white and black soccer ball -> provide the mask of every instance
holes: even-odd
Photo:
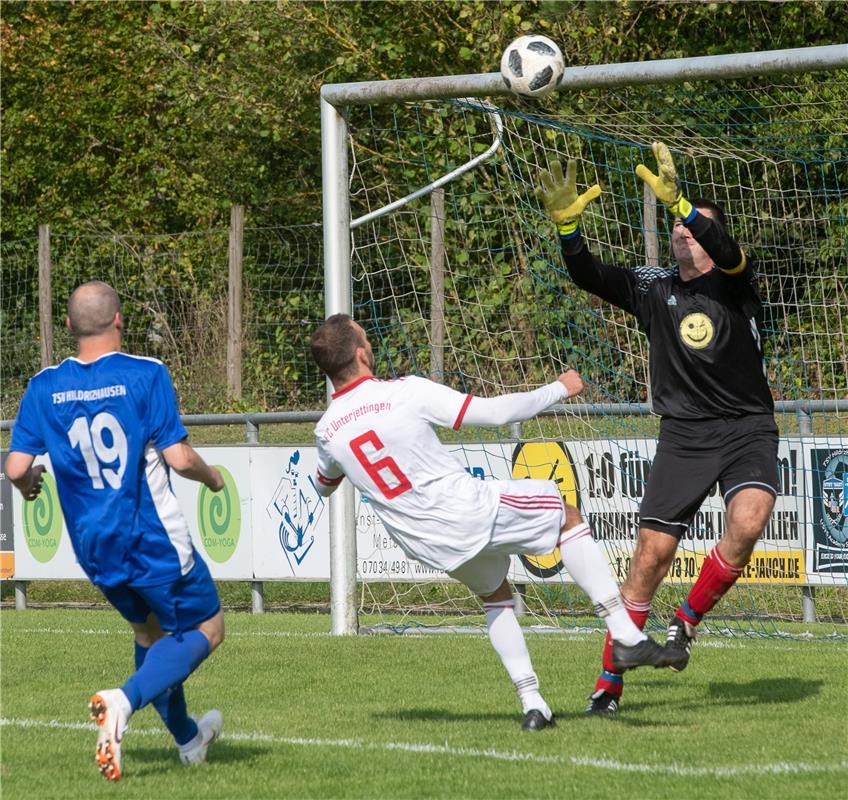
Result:
[[[501,58],[500,71],[506,86],[512,91],[523,96],[538,97],[546,94],[556,87],[564,71],[564,61],[563,56],[557,44],[544,35],[525,35],[514,40],[505,50]]]

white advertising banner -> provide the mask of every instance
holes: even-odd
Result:
[[[252,510],[253,532],[253,571],[255,580],[329,580],[330,553],[329,548],[328,501],[319,495],[313,482],[317,466],[317,450],[313,447],[255,447],[251,447],[250,481],[253,506]]]
[[[34,464],[46,466],[41,493],[34,501],[25,503],[17,489],[12,494],[12,499],[15,530],[15,550],[14,579],[22,581],[41,579],[86,579],[86,575],[77,562],[65,524],[49,457],[41,456],[36,458]]]
[[[215,580],[249,580],[252,576],[253,562],[252,551],[253,542],[251,512],[251,490],[250,475],[251,449],[245,446],[199,448],[205,461],[220,468],[225,485],[221,491],[213,493],[200,483],[182,478],[172,471],[171,476],[172,487],[189,526],[195,548],[203,556]]]
[[[529,442],[520,446],[515,455],[514,476],[552,479],[557,481],[566,500],[578,506],[593,529],[595,539],[603,544],[613,570],[620,581],[625,577],[639,531],[639,507],[656,448],[656,441],[652,439],[577,441],[564,444],[553,442]],[[780,491],[770,523],[740,581],[744,583],[781,583],[800,584],[805,582],[805,564],[803,535],[806,511],[802,473],[803,449],[800,440],[786,438],[779,443]],[[683,539],[667,577],[678,582],[694,581],[706,556],[722,535],[725,527],[725,509],[717,487],[713,488]],[[544,557],[514,559],[510,579],[516,582],[544,579],[569,581],[562,571],[559,553],[555,552]]]
[[[199,484],[173,476],[173,487],[191,529],[195,544],[217,580],[330,580],[328,502],[315,489],[316,448],[310,447],[240,445],[197,448],[205,460],[222,468],[226,486],[221,493],[211,493]],[[473,477],[484,480],[529,477],[556,481],[565,500],[579,507],[601,543],[619,580],[625,576],[638,532],[638,510],[656,448],[655,439],[633,439],[448,445]],[[748,583],[843,584],[848,580],[848,448],[834,447],[833,440],[784,437],[779,444],[780,493],[768,528],[741,580]],[[37,459],[49,467],[44,490],[37,503],[23,504],[19,493],[14,491],[15,579],[84,578],[70,547],[47,457]],[[387,534],[366,497],[356,495],[358,577],[368,581],[441,581],[447,576],[406,558]],[[704,558],[725,531],[725,511],[716,487],[686,533],[668,576],[678,582],[693,581]],[[514,559],[509,577],[515,582],[569,580],[556,553]]]

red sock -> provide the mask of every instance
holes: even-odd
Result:
[[[602,671],[596,682],[595,691],[603,690],[620,697],[623,690],[623,675],[614,669],[612,661],[612,638],[608,631],[605,640],[602,657]],[[650,602],[644,603],[638,603],[632,602],[622,596],[623,603],[631,619],[640,630],[644,628],[650,613]]]
[[[727,591],[732,587],[742,573],[743,568],[730,565],[721,555],[715,547],[703,563],[699,576],[690,591],[686,600],[677,610],[676,616],[694,625],[698,624],[706,613],[710,611]]]

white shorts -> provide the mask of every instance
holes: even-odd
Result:
[[[500,503],[489,543],[475,556],[448,573],[453,578],[463,583],[479,596],[488,596],[499,588],[508,573],[511,554],[542,555],[552,553],[558,545],[560,533],[565,521],[565,512],[562,497],[556,483],[544,480],[523,479],[493,481],[500,493]]]

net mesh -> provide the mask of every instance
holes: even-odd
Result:
[[[474,101],[370,106],[350,109],[350,194],[353,219],[417,190],[489,148],[496,114],[504,124],[503,143],[495,157],[445,186],[443,289],[433,289],[432,217],[439,201],[416,200],[396,212],[355,227],[353,234],[353,288],[355,315],[371,335],[381,375],[427,375],[465,392],[488,395],[531,388],[553,380],[566,365],[576,367],[586,380],[585,407],[568,406],[516,428],[465,433],[445,441],[478,477],[553,477],[590,520],[620,580],[626,572],[638,528],[638,504],[653,453],[658,421],[648,413],[647,344],[633,317],[576,289],[565,272],[555,231],[533,194],[539,172],[553,160],[576,159],[578,187],[600,182],[604,192],[580,219],[589,247],[606,262],[625,267],[648,265],[670,266],[671,219],[648,198],[633,170],[639,162],[654,167],[650,143],[661,139],[672,149],[685,196],[712,198],[725,208],[734,237],[755,257],[764,301],[764,346],[769,381],[779,405],[781,491],[771,523],[746,575],[717,607],[704,627],[717,631],[772,635],[803,619],[802,584],[815,584],[818,632],[844,631],[848,606],[848,491],[848,423],[844,406],[822,404],[810,420],[792,401],[848,400],[848,252],[846,208],[848,185],[848,74],[835,72],[785,78],[564,93],[547,102],[545,114],[509,105],[494,109]],[[365,624],[399,630],[432,624],[457,626],[481,617],[479,603],[457,584],[408,582],[427,573],[360,532],[361,618]],[[569,582],[554,553],[546,559],[524,560],[513,578],[521,584],[532,623],[557,628],[591,623],[587,598]],[[665,625],[724,528],[724,507],[714,490],[688,532],[654,605],[651,625]]]
[[[183,413],[210,413],[234,408],[227,396],[228,229],[215,229],[198,233],[122,236],[98,233],[71,235],[53,231],[50,236],[53,363],[75,352],[75,345],[64,325],[67,297],[76,286],[88,280],[104,280],[119,292],[125,324],[125,341],[128,351],[161,358],[171,369]],[[323,273],[322,236],[320,226],[290,226],[269,228],[245,228],[242,252],[242,320],[243,402],[246,408],[267,410],[316,409],[324,403],[325,380],[309,356],[308,341],[312,330],[323,318]],[[41,368],[41,340],[39,316],[38,238],[2,243],[3,276],[0,298],[2,417],[13,418],[28,378]]]

